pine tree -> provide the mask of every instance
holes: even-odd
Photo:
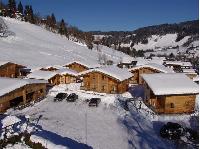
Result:
[[[57,21],[55,16],[53,12],[52,14],[51,17],[51,26],[54,30],[57,29]]]
[[[62,19],[59,27],[59,33],[62,35],[66,35],[66,25],[64,19]]]
[[[16,8],[16,4],[15,0],[9,0],[8,3],[8,16],[11,17],[15,17]]]
[[[18,5],[18,10],[23,16],[23,6],[21,2],[21,0]]]

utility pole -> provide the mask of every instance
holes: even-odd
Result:
[[[88,134],[87,129],[87,111],[86,109],[85,118],[85,139],[87,145],[87,132]]]

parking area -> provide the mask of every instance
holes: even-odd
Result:
[[[78,93],[79,97],[75,102],[68,102],[65,100],[58,102],[54,102],[54,96],[48,95],[47,98],[31,107],[21,110],[13,112],[16,115],[29,115],[31,119],[37,118],[42,115],[41,121],[40,119],[39,124],[45,130],[53,132],[61,136],[70,138],[79,142],[90,145],[94,148],[119,149],[124,148],[128,148],[128,142],[127,133],[124,129],[126,128],[118,121],[119,116],[117,113],[117,109],[113,108],[107,108],[104,103],[100,103],[98,107],[89,107],[88,102],[84,99],[92,97],[103,97],[99,95],[86,94],[83,97],[83,93]],[[68,90],[68,95],[70,92]]]

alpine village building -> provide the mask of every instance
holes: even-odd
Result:
[[[175,114],[186,113],[190,113],[194,112],[196,96],[199,92],[198,85],[195,83],[184,74],[182,73],[178,73],[168,74],[160,73],[158,74],[143,74],[142,76],[144,80],[145,99],[144,100],[145,104],[155,112],[159,114]]]
[[[64,84],[75,83],[77,80],[78,76],[78,72],[74,70],[72,70],[65,68],[61,68],[63,69],[60,69],[56,71],[55,72],[60,75],[60,84]]]
[[[74,61],[70,62],[63,66],[68,68],[69,68],[69,69],[77,71],[78,73],[81,72],[91,69],[100,67],[100,65],[98,64],[93,64],[93,62],[87,61]]]
[[[32,101],[36,100],[39,98],[44,98],[46,95],[46,86],[47,82],[45,81],[29,79],[25,79],[13,78],[0,77],[0,113],[2,113],[6,111],[8,109],[12,107],[19,106],[17,105],[25,104]]]
[[[143,84],[143,80],[141,76],[142,74],[146,74],[161,73],[174,73],[174,71],[170,68],[165,67],[165,66],[153,63],[150,63],[145,65],[139,66],[137,66],[130,69],[128,70],[133,74],[133,78],[132,76],[130,83],[133,84]]]
[[[81,85],[81,88],[82,90],[91,91],[102,93],[110,93],[108,94],[122,93],[126,92],[128,89],[129,84],[129,80],[132,76],[132,75],[129,71],[128,73],[128,69],[122,69],[115,66],[106,66],[108,67],[104,67],[93,69],[80,73],[81,78],[82,76],[83,81]]]
[[[21,77],[23,75],[21,71],[24,67],[25,69],[25,66],[19,65],[11,62],[5,61],[7,62],[0,62],[0,77],[4,77],[15,78]]]
[[[27,78],[31,79],[44,80],[48,81],[48,86],[50,86],[59,85],[60,83],[60,76],[59,74],[55,72],[49,71],[35,70],[37,71],[34,71],[28,75],[27,74]]]

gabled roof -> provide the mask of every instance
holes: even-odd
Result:
[[[100,65],[89,60],[75,60],[71,61],[65,64],[65,66],[68,65],[75,63],[82,65],[88,68],[96,68],[100,67]]]
[[[146,67],[158,70],[164,73],[174,73],[174,71],[170,68],[168,68],[163,65],[161,65],[153,63],[149,63],[149,64],[138,66],[134,67],[128,70],[131,71],[136,70],[141,68],[145,68]]]
[[[50,71],[47,71],[38,70],[34,71],[30,74],[27,76],[27,78],[44,80],[48,80],[57,75],[58,75],[58,73]]]
[[[79,75],[83,75],[87,74],[91,72],[99,72],[107,75],[119,81],[123,81],[132,77],[134,75],[127,70],[129,69],[123,69],[119,68],[116,66],[105,66],[107,67],[102,67],[94,69],[92,69],[79,73]]]
[[[77,76],[78,74],[78,72],[77,71],[65,68],[61,68],[63,69],[60,69],[56,71],[55,72],[61,75],[68,74],[73,76]]]
[[[187,62],[177,61],[165,61],[164,63],[168,65],[177,65],[187,67],[192,67],[192,66],[191,62]]]
[[[47,81],[38,80],[32,79],[22,79],[10,78],[0,77],[0,96],[2,96],[14,90],[22,87],[29,84],[47,83]]]
[[[180,61],[165,61],[164,63],[167,65],[177,65],[182,66],[182,62]]]
[[[195,94],[199,93],[199,89],[197,84],[196,84],[184,74],[180,73],[167,74],[163,73],[157,73],[155,74],[142,74],[142,76],[145,81],[151,89],[155,95],[170,95],[187,94]]]
[[[19,64],[8,61],[0,61],[0,66],[2,66],[9,63],[18,65],[19,66],[26,67]]]
[[[0,61],[0,66],[4,65],[10,62],[8,61]]]

